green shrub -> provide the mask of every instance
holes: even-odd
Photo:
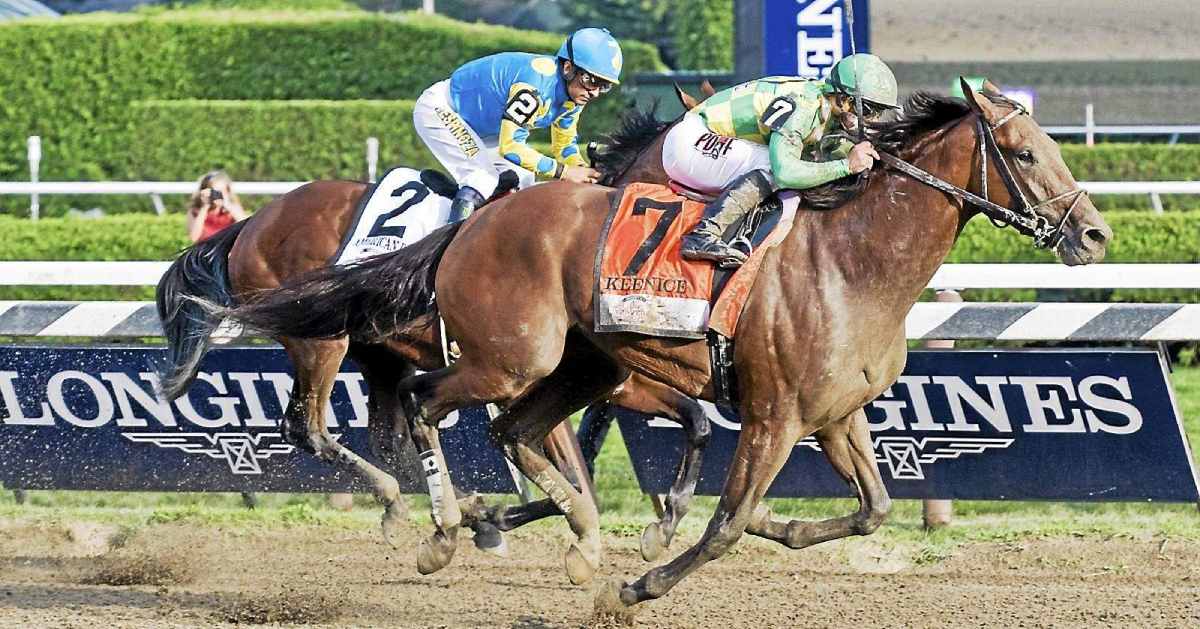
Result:
[[[130,118],[136,127],[159,141],[138,147],[127,156],[131,179],[188,180],[215,166],[225,169],[237,180],[305,180],[327,178],[366,179],[365,138],[373,136],[380,140],[380,168],[398,164],[418,168],[438,166],[413,129],[412,101],[209,101],[143,101],[132,106]]]
[[[56,19],[32,19],[0,23],[0,83],[5,89],[0,104],[0,180],[26,179],[25,140],[30,134],[43,136],[43,180],[97,180],[168,179],[155,169],[180,173],[179,158],[160,164],[130,157],[145,150],[159,155],[184,152],[172,146],[187,129],[179,126],[176,136],[159,137],[137,126],[159,105],[133,105],[147,100],[413,100],[425,87],[448,76],[461,63],[491,53],[510,50],[554,52],[562,40],[560,35],[460,22],[416,13],[384,15],[361,12],[174,11],[116,15],[94,14]],[[593,105],[581,122],[584,138],[612,128],[625,99],[618,92]],[[651,46],[623,41],[626,75],[659,69],[661,64]],[[341,136],[304,138],[309,146],[342,141]],[[281,178],[266,166],[256,169],[267,179]],[[337,176],[359,176],[362,167],[356,161],[352,169]],[[47,199],[48,213],[65,200],[54,197]],[[207,164],[186,174],[189,179],[212,167]],[[310,130],[287,130],[299,137]]]

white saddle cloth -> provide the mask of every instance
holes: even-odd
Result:
[[[333,258],[336,265],[346,264],[371,256],[394,251],[414,243],[448,222],[451,200],[437,194],[421,182],[420,171],[410,168],[398,167],[390,170],[360,201],[355,218],[338,252]]]

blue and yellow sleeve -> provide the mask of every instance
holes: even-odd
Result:
[[[535,88],[529,84],[517,82],[511,87],[500,125],[498,141],[499,153],[507,160],[538,175],[551,177],[559,174],[559,162],[542,154],[526,144],[529,134],[529,127],[544,107]]]
[[[578,145],[578,138],[577,125],[582,107],[578,107],[561,116],[551,126],[551,140],[552,156],[559,162],[567,166],[586,166],[586,162],[580,152]]]

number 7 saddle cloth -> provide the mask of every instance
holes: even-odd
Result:
[[[594,320],[596,332],[635,332],[654,336],[695,339],[704,338],[709,328],[731,338],[757,272],[768,249],[782,240],[792,225],[798,203],[795,195],[786,193],[759,210],[759,218],[750,238],[754,246],[748,261],[736,270],[717,269],[712,262],[687,260],[680,255],[681,240],[701,219],[705,204],[684,198],[660,184],[635,183],[613,192],[613,205],[600,236],[595,265]],[[734,225],[730,233],[742,233],[742,225]]]

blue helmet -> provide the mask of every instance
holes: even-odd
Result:
[[[615,84],[619,83],[619,77],[622,66],[622,54],[618,43],[606,29],[596,28],[583,28],[572,33],[563,43],[556,55],[559,59],[565,59],[582,69],[600,78]]]

